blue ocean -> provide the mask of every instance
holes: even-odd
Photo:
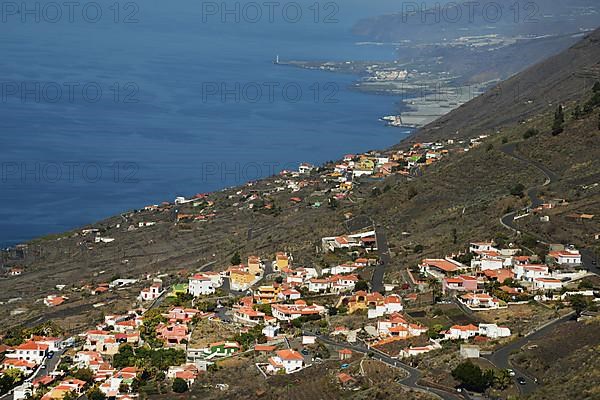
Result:
[[[356,77],[322,71],[313,71],[275,64],[273,60],[391,60],[395,54],[392,46],[365,45],[349,32],[357,18],[393,11],[395,1],[251,2],[160,1],[118,2],[104,0],[91,2],[3,2],[0,29],[0,130],[2,142],[0,149],[0,245],[4,247],[44,235],[72,229],[124,211],[201,192],[208,192],[239,184],[297,166],[301,162],[321,163],[351,153],[386,147],[406,137],[407,131],[385,127],[377,118],[395,112],[399,98],[359,93],[351,88]]]

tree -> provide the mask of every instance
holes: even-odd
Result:
[[[98,387],[95,387],[88,391],[87,396],[89,400],[106,400],[106,397],[102,391],[100,391]]]
[[[536,136],[539,132],[537,129],[533,128],[528,128],[530,129],[527,129],[523,136],[524,139],[527,139]]]
[[[186,381],[184,379],[180,378],[175,378],[172,385],[172,388],[175,393],[184,393],[188,391],[188,385]]]
[[[564,111],[562,105],[559,105],[556,111],[555,110],[554,121],[552,127],[552,135],[556,136],[557,135],[563,132],[564,116]]]
[[[577,316],[579,317],[583,311],[587,309],[588,305],[587,301],[585,299],[582,295],[578,294],[576,295],[570,296],[569,299],[571,306],[575,311]]]
[[[499,390],[503,390],[507,388],[511,385],[512,381],[512,380],[508,371],[509,370],[499,370],[494,372],[493,382],[493,386]]]
[[[456,379],[461,382],[466,389],[481,392],[485,391],[493,383],[494,375],[493,370],[484,371],[478,366],[469,361],[465,361],[457,366],[452,372],[452,376]]]
[[[424,247],[422,245],[418,244],[414,247],[414,253],[422,253],[424,249]]]
[[[523,192],[525,188],[523,184],[519,183],[510,188],[510,193],[511,195],[519,197],[523,197],[524,193]]]
[[[275,282],[279,284],[282,284],[283,282],[283,278],[282,276],[278,276],[275,278]]]
[[[128,384],[124,382],[121,382],[119,386],[119,392],[122,393],[129,393],[130,388]]]
[[[360,291],[368,291],[369,287],[368,282],[364,280],[360,280],[355,283],[354,290],[355,292]]]
[[[232,265],[237,265],[241,264],[241,257],[238,251],[236,251],[230,260]]]
[[[88,383],[92,383],[94,380],[94,373],[88,368],[81,368],[83,369],[78,369],[73,375],[75,378],[84,381]]]

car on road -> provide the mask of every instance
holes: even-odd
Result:
[[[517,382],[521,385],[526,385],[527,383],[527,382],[524,377],[519,377],[518,379],[517,377]]]
[[[46,369],[46,365],[44,364],[43,364],[39,367],[42,369]]]
[[[516,375],[514,371],[515,370],[509,369],[507,369],[507,371],[509,375],[509,376],[514,377]]]
[[[49,360],[53,358],[54,355],[51,353],[49,353],[47,357],[48,360],[49,358]]]

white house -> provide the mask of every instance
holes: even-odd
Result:
[[[469,251],[472,252],[495,251],[498,250],[493,246],[493,242],[472,242],[473,243],[470,243]]]
[[[281,321],[290,321],[303,316],[324,314],[325,308],[320,305],[316,305],[309,306],[301,300],[297,300],[295,304],[290,305],[280,304],[272,304],[272,315],[276,318]]]
[[[581,255],[578,250],[572,249],[573,250],[553,251],[549,252],[549,256],[554,258],[557,264],[566,265],[581,265]]]
[[[277,351],[275,356],[271,357],[269,360],[269,365],[267,366],[267,370],[272,373],[276,373],[282,370],[287,374],[291,373],[300,369],[303,368],[304,358],[301,353],[289,349]]]
[[[537,278],[545,276],[549,274],[549,270],[548,266],[540,264],[516,264],[513,269],[516,279],[521,280],[532,281]]]
[[[14,353],[5,354],[7,358],[16,358],[16,359],[34,362],[36,364],[42,364],[43,360],[48,354],[49,344],[37,343],[33,341],[28,341],[18,346],[14,349]]]
[[[463,326],[461,325],[454,325],[448,329],[445,335],[445,339],[460,340],[467,340],[472,337],[476,336],[479,332],[479,328],[471,324]]]
[[[196,297],[204,295],[209,295],[215,293],[215,287],[212,280],[208,277],[201,274],[197,274],[189,278],[188,287],[188,292]]]
[[[156,282],[157,283],[153,283],[150,287],[142,289],[140,293],[139,298],[143,301],[151,301],[155,300],[161,296],[164,292],[162,289],[162,285],[160,283]]]
[[[562,282],[555,278],[543,277],[533,279],[533,290],[557,290],[562,288]]]
[[[475,308],[479,309],[484,308],[491,309],[495,309],[500,307],[500,301],[486,293],[468,293],[461,296],[460,299],[462,302],[470,308]]]
[[[331,282],[327,279],[313,278],[308,281],[308,291],[312,293],[323,293],[328,291],[331,286]]]
[[[506,327],[499,326],[495,324],[487,324],[479,323],[479,335],[488,337],[494,339],[502,337],[509,337],[511,334],[510,328]]]

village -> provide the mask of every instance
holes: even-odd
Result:
[[[455,351],[463,358],[479,358],[483,352],[510,342],[519,329],[517,321],[507,317],[502,324],[480,322],[462,325],[411,312],[424,296],[438,290],[429,305],[455,303],[467,316],[481,311],[492,315],[503,310],[530,304],[572,305],[572,299],[585,297],[595,302],[597,293],[581,286],[590,273],[581,268],[581,256],[577,248],[551,244],[546,259],[542,260],[517,247],[498,248],[491,242],[471,242],[463,253],[423,260],[409,272],[415,290],[406,290],[384,281],[384,293],[371,290],[371,283],[363,278],[366,269],[381,267],[374,230],[353,234],[322,238],[322,251],[334,254],[344,261],[330,268],[295,266],[292,254],[280,252],[268,258],[252,255],[221,272],[196,272],[186,280],[167,287],[159,277],[146,276],[144,281],[149,283],[138,293],[138,306],[121,315],[106,315],[102,324],[72,337],[30,336],[13,346],[3,345],[2,375],[20,383],[13,391],[14,399],[71,399],[87,393],[88,398],[127,399],[139,398],[140,385],[147,380],[170,381],[173,392],[184,392],[209,375],[215,366],[229,358],[243,358],[267,379],[273,375],[293,374],[322,361],[325,356],[339,360],[338,384],[344,387],[351,386],[358,379],[345,371],[356,357],[365,357],[376,352],[395,362],[406,363],[427,353]],[[102,287],[108,290],[134,282],[121,280]],[[49,307],[59,306],[60,295],[45,300]],[[446,346],[445,342],[459,343],[459,348]]]
[[[214,382],[210,376],[234,358],[259,372],[263,379],[298,373],[328,361],[338,363],[331,379],[342,391],[359,387],[362,378],[355,365],[364,359],[375,359],[397,371],[401,383],[403,370],[449,357],[454,360],[493,359],[492,355],[518,338],[576,312],[579,318],[585,318],[587,307],[598,302],[597,276],[584,268],[580,251],[570,244],[549,244],[544,258],[515,243],[499,244],[489,240],[467,243],[463,251],[453,254],[441,254],[404,267],[405,281],[388,279],[385,242],[374,224],[363,224],[349,233],[333,232],[321,239],[316,251],[328,264],[303,265],[294,261],[294,254],[287,251],[265,254],[233,254],[228,265],[204,264],[177,274],[147,273],[138,277],[119,277],[69,290],[65,285],[56,285],[56,292],[39,300],[49,309],[58,309],[71,301],[71,296],[95,296],[118,291],[137,291],[131,307],[125,313],[113,314],[104,310],[103,321],[90,329],[69,335],[50,335],[40,332],[2,338],[0,374],[3,389],[10,393],[0,398],[57,400],[78,398],[127,400],[148,397],[148,393],[184,393],[198,386],[227,392],[230,382]],[[280,207],[271,194],[289,194],[289,207],[334,208],[352,200],[356,186],[394,175],[414,180],[430,165],[484,143],[485,135],[466,141],[415,144],[409,149],[344,156],[343,160],[320,168],[302,163],[296,171],[284,171],[269,180],[269,190],[255,191],[253,182],[228,197],[229,207],[241,212],[276,212]],[[199,194],[191,198],[177,197],[174,202],[148,206],[135,214],[135,223],[113,225],[112,230],[133,232],[169,222],[180,227],[220,218],[224,212],[210,194]],[[76,233],[78,242],[89,247],[114,245],[116,240],[108,230],[91,227]],[[424,379],[440,391],[455,391],[446,378],[425,375]],[[24,267],[14,266],[4,272],[11,278],[28,273]],[[559,205],[549,204],[515,215],[515,219]],[[311,186],[317,195],[303,198],[296,193]],[[503,362],[496,369],[513,377],[516,373]],[[107,309],[101,301],[93,306]],[[152,218],[160,213],[164,220]]]

